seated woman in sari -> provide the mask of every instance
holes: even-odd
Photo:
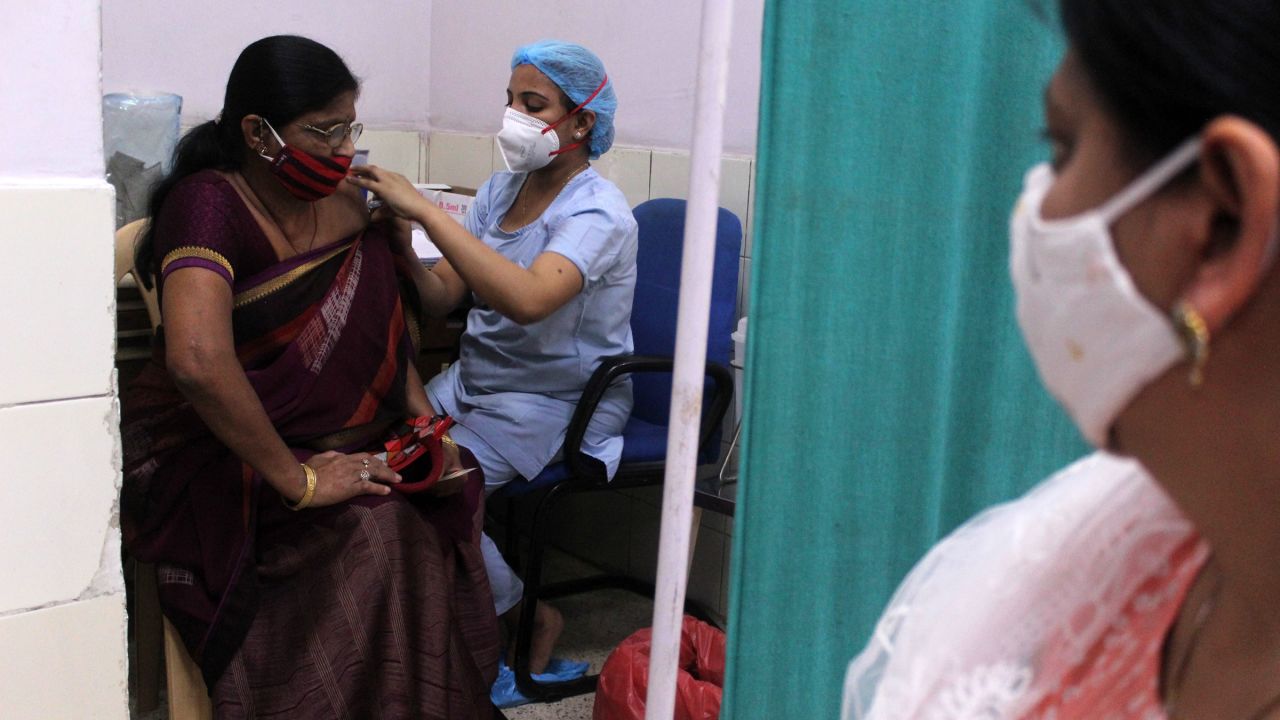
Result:
[[[499,655],[497,626],[478,543],[482,480],[476,472],[431,494],[407,495],[391,490],[401,479],[372,451],[406,418],[432,414],[414,367],[417,297],[382,226],[371,226],[358,192],[343,180],[354,152],[357,82],[337,54],[310,39],[280,35],[255,42],[243,50],[230,74],[221,118],[193,129],[179,146],[173,172],[153,193],[151,226],[138,249],[138,266],[158,283],[163,319],[152,362],[123,397],[125,469],[123,508],[127,548],[140,560],[156,563],[162,607],[203,672],[218,717],[489,719],[493,712],[487,696]],[[449,451],[442,466],[457,468],[457,451]]]
[[[1280,31],[1280,4],[1268,0],[1060,0],[1070,47],[1046,92],[1046,115],[1054,162],[1031,171],[1011,223],[1011,266],[1020,325],[1043,381],[1099,452],[1064,470],[1021,499],[982,514],[936,546],[900,587],[867,649],[851,664],[846,683],[844,718],[1017,718],[1175,720],[1276,720],[1280,714],[1280,430],[1280,278],[1275,262],[1280,234],[1280,56],[1273,50]]]

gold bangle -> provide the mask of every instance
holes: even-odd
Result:
[[[300,463],[301,466],[304,471],[306,478],[306,488],[303,495],[296,504],[290,504],[282,494],[281,498],[284,505],[289,509],[295,511],[299,511],[309,506],[314,498],[317,482],[317,475],[315,470],[305,463]]]
[[[441,443],[448,446],[452,447],[456,450],[458,448],[458,444],[451,437],[447,435],[441,435]]]

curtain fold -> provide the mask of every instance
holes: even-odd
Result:
[[[765,14],[753,269],[741,486],[734,535],[725,718],[779,720],[836,717],[846,663],[865,643],[879,612],[906,571],[943,534],[986,505],[1014,496],[1086,450],[1069,421],[1041,388],[1017,330],[1008,272],[1007,221],[1025,170],[1048,154],[1039,138],[1041,93],[1063,49],[1053,20],[1031,0],[932,2],[812,1],[767,3]]]

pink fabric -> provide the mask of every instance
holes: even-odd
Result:
[[[1062,689],[1046,698],[1024,717],[1066,720],[1070,718],[1165,720],[1160,691],[1160,677],[1164,643],[1190,588],[1207,558],[1207,547],[1194,537],[1177,548],[1169,559],[1166,572],[1150,577],[1131,598],[1115,628],[1094,644],[1083,658],[1072,657],[1061,650],[1069,644],[1048,642],[1051,654],[1043,660],[1046,667],[1058,666],[1065,670]]]

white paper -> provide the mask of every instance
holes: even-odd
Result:
[[[431,242],[422,226],[416,223],[412,223],[412,246],[419,258],[424,261],[436,261],[444,257],[437,247]]]

